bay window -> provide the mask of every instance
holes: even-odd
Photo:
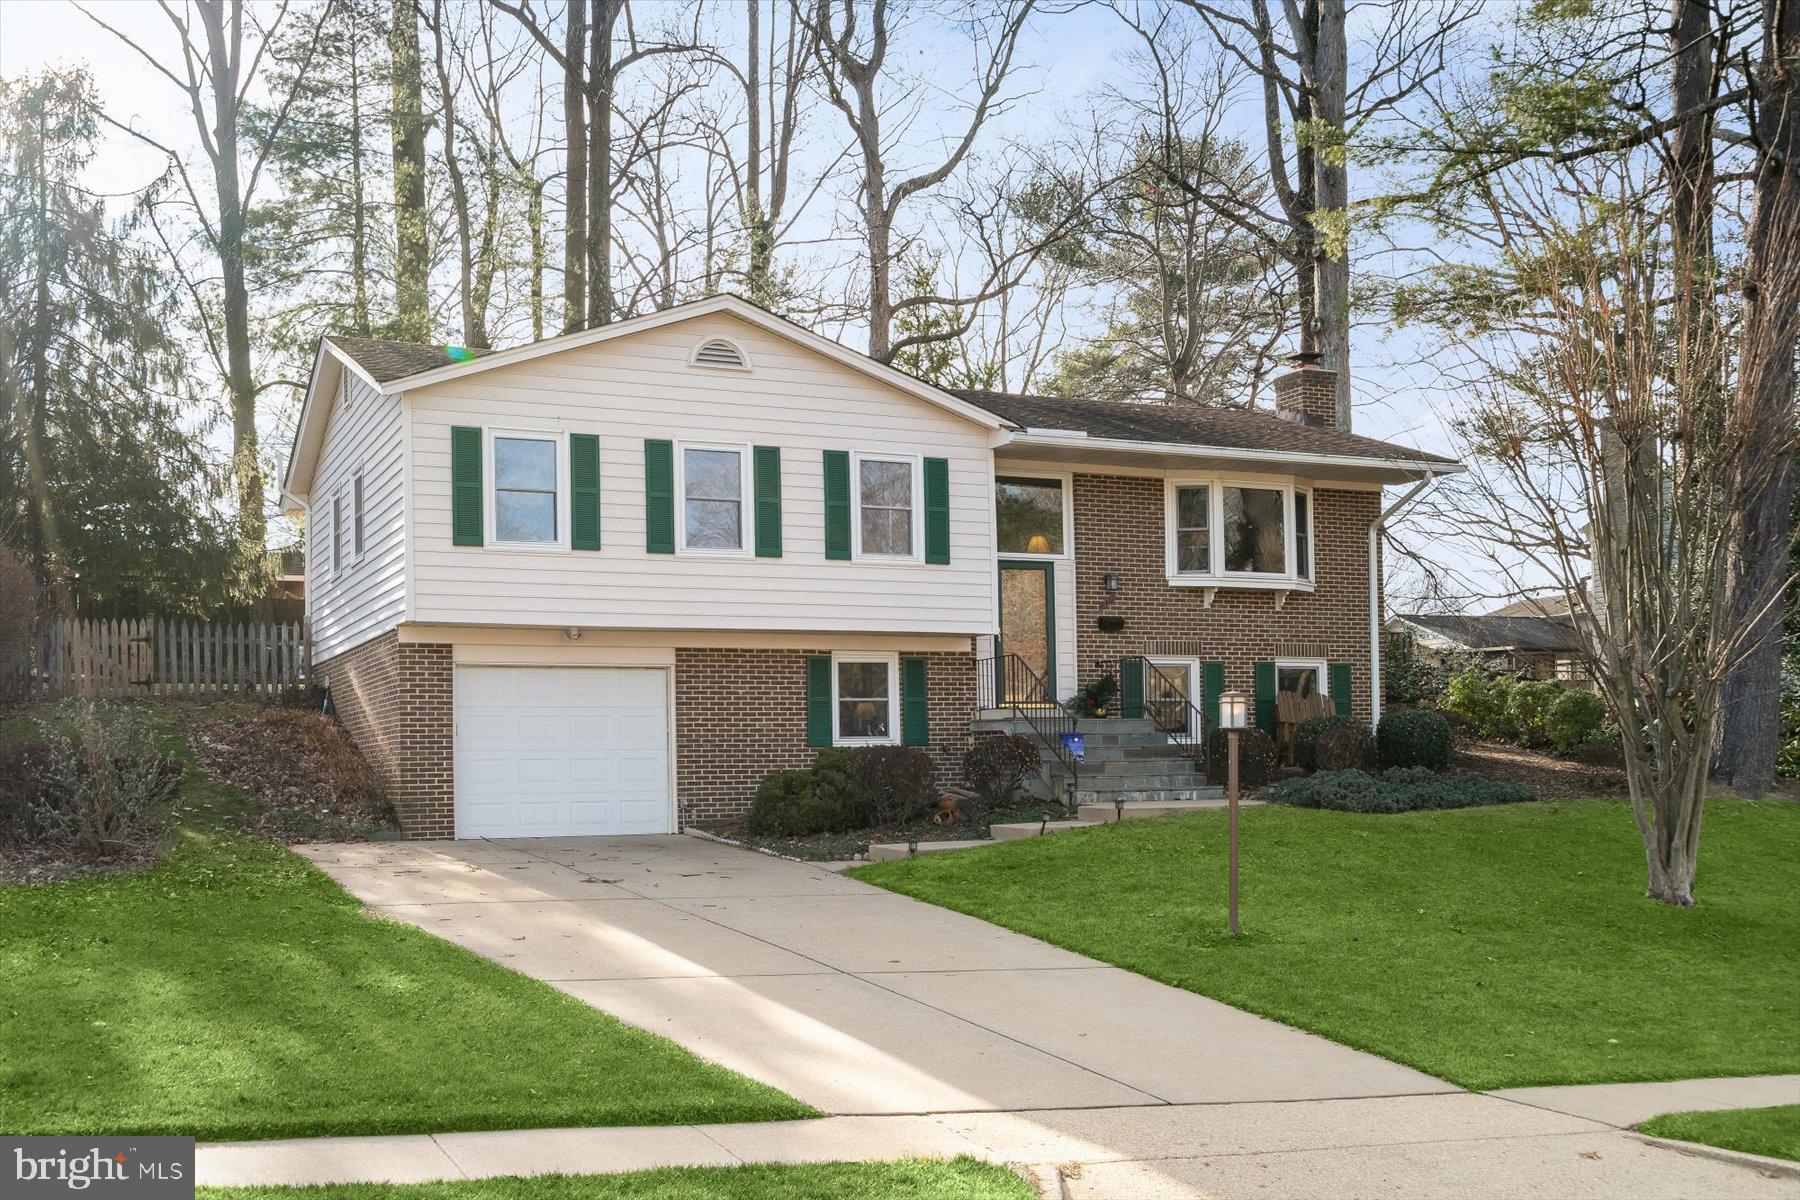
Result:
[[[1165,518],[1167,573],[1171,583],[1215,588],[1225,586],[1288,588],[1294,586],[1309,587],[1313,580],[1313,508],[1310,492],[1288,481],[1173,476],[1166,481]]]

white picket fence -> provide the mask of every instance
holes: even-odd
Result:
[[[110,698],[161,696],[241,696],[272,700],[307,683],[308,648],[299,623],[210,623],[172,619],[102,620],[72,619],[43,623],[0,660],[0,688],[14,695],[38,697],[77,695]]]

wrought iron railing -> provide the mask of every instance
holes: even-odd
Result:
[[[1063,737],[1078,732],[1076,717],[1056,700],[1054,690],[1033,668],[1016,654],[1000,654],[977,661],[978,705],[983,712],[1007,711],[1028,725],[1039,742],[1067,773],[1069,794],[1077,791],[1081,762]],[[1057,784],[1047,767],[1045,778],[1053,793]]]
[[[1206,771],[1206,736],[1208,725],[1205,713],[1187,694],[1183,681],[1167,672],[1144,656],[1125,656],[1120,659],[1120,679],[1126,678],[1125,664],[1134,659],[1141,664],[1143,684],[1142,709],[1157,730],[1168,735],[1173,743],[1185,749],[1199,771]]]

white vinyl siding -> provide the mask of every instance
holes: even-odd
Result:
[[[412,620],[524,626],[983,634],[993,623],[992,464],[988,430],[728,314],[716,314],[408,392],[413,434],[413,553],[417,562]],[[599,434],[602,550],[579,556],[537,550],[453,547],[450,526],[450,428],[460,426]],[[646,551],[645,439],[667,439],[681,445],[781,448],[782,557],[761,559],[749,553],[652,555]],[[893,560],[829,561],[824,558],[823,450],[828,449],[948,459],[951,561],[947,566]],[[698,340],[729,337],[750,357],[750,371],[709,371],[687,365]],[[745,546],[754,546],[754,523],[746,517]],[[683,525],[678,481],[675,521]]]
[[[400,623],[405,609],[405,557],[402,411],[398,397],[384,397],[346,370],[328,426],[309,508],[307,604],[315,662],[322,662]],[[334,553],[340,565],[332,570]]]

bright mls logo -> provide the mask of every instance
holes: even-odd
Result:
[[[97,1138],[25,1137],[0,1139],[0,1180],[10,1174],[11,1186],[0,1190],[5,1196],[33,1200],[42,1197],[67,1197],[72,1193],[95,1198],[129,1197],[133,1200],[190,1200],[195,1194],[194,1172],[195,1141],[187,1137]]]

